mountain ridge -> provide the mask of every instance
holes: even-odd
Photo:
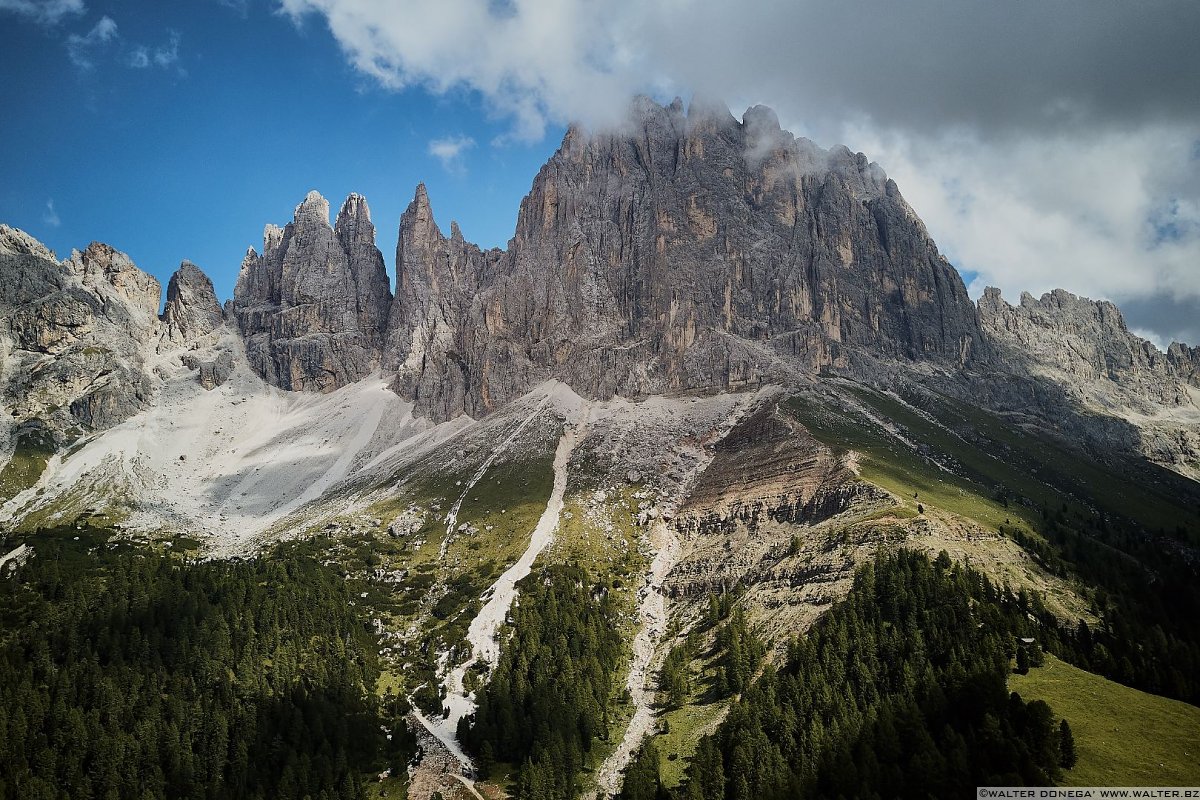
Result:
[[[562,380],[586,398],[601,400],[688,391],[725,391],[810,381],[827,372],[869,382],[915,379],[1008,413],[1032,410],[1099,448],[1111,441],[1193,476],[1200,474],[1200,436],[1197,432],[1200,348],[1174,342],[1165,354],[1128,331],[1116,306],[1058,291],[1011,306],[990,287],[976,304],[883,168],[841,146],[826,151],[781,129],[771,109],[752,106],[739,122],[725,108],[703,103],[662,105],[640,97],[625,128],[592,135],[574,126],[532,183],[507,249],[485,250],[465,240],[456,223],[443,235],[422,183],[399,221],[393,287],[365,197],[349,194],[332,224],[328,200],[310,191],[286,226],[266,225],[262,250],[246,252],[232,299],[221,310],[207,275],[186,261],[171,279],[161,319],[158,284],[108,245],[94,244],[58,265],[50,251],[22,232],[4,227],[0,249],[13,289],[5,300],[5,362],[6,396],[27,399],[12,415],[19,425],[44,417],[58,434],[107,428],[152,403],[154,381],[141,352],[178,350],[208,389],[222,383],[241,357],[267,383],[289,391],[332,391],[382,371],[395,392],[434,422],[489,415],[547,380]],[[60,271],[100,304],[81,329],[67,292],[47,300]],[[101,337],[71,335],[68,362],[55,343],[59,316],[70,332],[107,324]],[[44,391],[30,364],[56,360],[55,382],[75,389]],[[38,332],[25,322],[30,304],[42,310]],[[23,277],[31,269],[42,276],[33,286]]]

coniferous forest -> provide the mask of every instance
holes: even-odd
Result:
[[[1053,783],[1066,763],[1061,742],[1069,733],[1043,701],[1026,702],[1006,690],[1006,680],[1027,618],[1012,595],[974,570],[954,564],[943,554],[935,563],[918,553],[902,551],[880,558],[860,569],[848,598],[833,607],[809,634],[790,643],[785,663],[777,670],[768,667],[738,698],[717,733],[702,740],[677,796],[697,800],[739,800],[808,797],[892,797],[968,796],[979,785],[1045,785]],[[667,795],[657,780],[653,750],[649,745],[631,767],[623,795],[628,800],[646,800]]]
[[[82,556],[67,536],[38,542],[38,554],[0,585],[0,799],[13,800],[195,798],[306,798],[328,800],[363,797],[363,776],[374,770],[405,766],[415,747],[401,719],[403,707],[382,708],[374,690],[379,672],[373,639],[352,605],[343,580],[314,560],[282,553],[252,560],[181,564],[179,558],[127,547],[115,552],[104,546]]]
[[[611,704],[624,650],[611,595],[603,587],[593,586],[586,572],[578,567],[558,566],[535,572],[521,581],[519,600],[512,612],[514,633],[505,645],[492,679],[480,693],[475,719],[463,719],[458,736],[474,754],[484,774],[497,760],[518,766],[515,795],[518,800],[565,800],[576,796],[579,776],[596,738],[607,738]]]
[[[60,533],[38,542],[37,554],[0,583],[0,798],[361,798],[369,775],[387,768],[402,772],[417,748],[403,721],[405,701],[377,698],[377,644],[340,573],[284,545],[257,559],[199,562],[121,543],[87,547]],[[681,786],[667,791],[658,779],[659,752],[649,740],[627,770],[623,799],[738,800],[821,796],[868,797],[956,795],[980,785],[1051,784],[1075,761],[1071,728],[1042,701],[1026,702],[1006,690],[1007,675],[1039,664],[1043,650],[1080,665],[1114,663],[1144,683],[1161,677],[1153,649],[1134,662],[1121,654],[1135,650],[1118,624],[1069,626],[1051,615],[1038,595],[996,584],[970,567],[901,550],[861,566],[849,595],[830,609],[812,629],[789,643],[782,661],[763,667],[767,647],[756,638],[734,593],[712,596],[707,616],[667,656],[659,677],[661,703],[677,708],[694,689],[689,665],[711,632],[714,674],[709,692],[734,699],[726,721],[698,745]],[[513,775],[509,790],[519,800],[558,800],[577,796],[597,742],[607,739],[626,651],[609,591],[577,566],[550,566],[522,580],[497,667],[458,734],[485,776]],[[1124,600],[1109,596],[1110,614]]]

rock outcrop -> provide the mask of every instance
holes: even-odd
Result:
[[[995,409],[1042,417],[1068,439],[1091,449],[1101,459],[1120,452],[1137,453],[1195,479],[1200,479],[1200,408],[1197,403],[1197,349],[1175,343],[1165,355],[1149,342],[1129,332],[1120,311],[1109,301],[1091,301],[1058,288],[1036,300],[1026,292],[1016,307],[1004,301],[998,289],[988,288],[979,302],[979,318],[988,346],[988,357],[973,366],[969,400]]]
[[[476,294],[496,270],[503,254],[499,251],[483,252],[480,248],[465,241],[457,224],[452,224],[450,238],[444,236],[434,220],[426,188],[421,183],[400,221],[397,249],[397,286],[392,306],[383,363],[386,370],[398,372],[396,387],[401,395],[413,400],[434,419],[448,419],[467,410],[478,414],[481,403],[496,408],[521,393],[531,380],[528,369],[519,374],[508,372],[494,389],[490,371],[471,376],[475,361],[468,351],[490,344],[489,331],[472,329]],[[470,388],[476,378],[488,381],[473,392]]]
[[[397,292],[384,367],[401,373],[396,387],[434,418],[487,414],[538,381],[554,376],[593,398],[704,388],[737,389],[797,370],[848,369],[874,358],[931,361],[958,367],[980,346],[975,310],[956,271],[941,257],[923,226],[879,167],[842,148],[826,152],[781,130],[770,110],[752,108],[740,124],[726,110],[696,104],[686,115],[679,101],[666,108],[644,99],[636,102],[630,123],[620,132],[591,136],[574,127],[539,175],[521,207],[515,236],[507,251],[480,252],[453,230],[448,239],[435,227],[423,187],[401,220]]]
[[[53,253],[21,231],[0,225],[0,380],[8,425],[21,425],[37,419],[57,436],[110,427],[145,408],[153,396],[145,359],[159,332],[158,308],[161,289],[156,279],[138,269],[125,254],[97,242],[57,264]]]
[[[330,226],[328,201],[311,191],[286,227],[266,226],[262,255],[250,250],[244,259],[235,290],[233,311],[243,336],[251,367],[267,381],[284,389],[330,391],[363,378],[379,367],[391,297],[382,257],[374,243],[374,230],[365,199],[352,194],[342,207],[334,226]]]
[[[1200,346],[1192,347],[1180,342],[1173,342],[1167,349],[1167,359],[1181,379],[1193,386],[1200,387]]]
[[[204,389],[211,390],[224,384],[232,374],[236,364],[233,353],[227,350],[221,350],[212,360],[203,360],[191,353],[187,353],[182,356],[182,363],[189,369],[198,372],[198,381]]]
[[[162,316],[164,338],[172,344],[183,345],[201,340],[218,330],[224,322],[222,309],[216,297],[212,282],[198,267],[189,261],[184,261],[169,281],[164,312]]]

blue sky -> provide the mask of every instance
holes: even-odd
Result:
[[[1058,287],[1123,306],[1131,328],[1164,345],[1173,338],[1200,344],[1200,50],[1200,1],[1146,0],[1136,3],[907,0],[535,0],[0,0],[0,221],[26,229],[60,254],[98,239],[128,252],[140,266],[164,278],[185,258],[200,264],[227,299],[246,246],[259,246],[264,223],[285,223],[308,190],[317,188],[335,207],[353,190],[368,197],[386,259],[393,262],[397,220],[418,181],[426,181],[442,229],[457,218],[466,236],[484,246],[503,246],[513,231],[518,205],[570,120],[598,129],[617,122],[635,92],[663,99],[700,93],[725,100],[736,115],[755,102],[774,107],[785,127],[826,147],[842,142],[884,166],[977,297],[986,285],[998,286],[1011,301]]]
[[[557,146],[563,129],[551,125],[540,140],[493,142],[508,126],[487,114],[477,93],[463,88],[438,97],[420,88],[393,92],[353,69],[320,19],[306,20],[300,28],[265,4],[230,6],[207,0],[144,3],[91,1],[85,14],[65,16],[56,26],[0,10],[0,107],[7,109],[0,133],[0,220],[29,232],[62,256],[95,240],[111,243],[164,283],[183,258],[195,261],[213,278],[220,298],[229,298],[246,246],[260,248],[263,225],[290,222],[292,211],[310,189],[321,191],[335,209],[354,190],[367,197],[386,261],[393,262],[398,220],[420,180],[428,186],[437,220],[446,231],[456,218],[468,238],[485,246],[504,246],[513,232],[518,206],[538,169]],[[85,68],[72,61],[69,36],[85,37],[106,17],[115,22],[117,35],[73,50]],[[459,142],[474,141],[447,163],[430,153],[431,142]]]

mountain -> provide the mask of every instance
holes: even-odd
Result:
[[[397,262],[399,311],[438,308],[439,336],[429,336],[425,320],[397,340],[385,367],[398,370],[398,390],[436,418],[461,413],[484,416],[548,377],[562,380],[587,397],[602,399],[695,389],[730,391],[832,366],[849,367],[862,355],[960,365],[980,346],[980,334],[973,306],[957,273],[939,254],[921,224],[880,168],[842,148],[828,152],[782,131],[772,111],[755,107],[740,124],[725,109],[663,107],[641,100],[625,130],[593,137],[572,129],[551,161],[540,171],[520,209],[515,236],[506,252],[486,253],[436,229],[422,188],[401,219]]]
[[[264,232],[263,255],[248,251],[238,278],[232,310],[245,341],[247,357],[253,369],[271,384],[290,390],[332,390],[360,380],[378,368],[391,297],[382,256],[374,244],[375,233],[365,199],[354,194],[347,198],[333,227],[329,224],[329,203],[314,191],[296,209],[294,220],[282,229],[269,225]]]
[[[117,251],[98,242],[62,261],[22,231],[0,226],[0,545],[0,568],[18,576],[43,554],[73,547],[89,558],[60,560],[71,569],[122,558],[123,544],[194,567],[195,556],[316,560],[371,632],[375,677],[338,692],[373,686],[418,739],[422,754],[408,779],[394,776],[416,798],[474,790],[469,777],[524,797],[618,792],[626,774],[695,788],[740,774],[740,739],[755,739],[766,766],[790,763],[827,741],[829,764],[866,747],[860,714],[800,736],[756,732],[758,669],[771,662],[770,691],[838,678],[789,642],[816,637],[845,659],[864,697],[892,690],[901,717],[933,695],[906,695],[936,667],[921,648],[870,655],[835,634],[852,630],[873,646],[916,619],[938,620],[927,641],[952,653],[954,637],[977,637],[969,664],[992,694],[961,687],[964,708],[1002,698],[1007,657],[1032,657],[1027,641],[1114,680],[1193,704],[1200,699],[1192,665],[1199,663],[1200,348],[1174,343],[1165,354],[1128,331],[1117,307],[1059,290],[1011,305],[990,288],[976,304],[885,171],[842,146],[827,150],[783,131],[771,110],[754,106],[738,121],[723,107],[637,100],[621,128],[592,134],[574,126],[534,180],[507,248],[485,250],[438,226],[423,184],[400,219],[392,284],[365,198],[350,194],[331,223],[329,202],[311,191],[285,226],[266,225],[262,248],[245,253],[233,298],[222,308],[205,273],[186,261],[170,279],[160,316],[161,286]],[[947,765],[987,752],[1018,754],[960,783],[1040,765],[1022,779],[1056,779],[1054,758],[1007,748],[1038,713],[1004,702],[991,710],[1005,744],[973,750],[986,733],[949,717],[927,737]],[[851,795],[875,785],[867,771],[835,787],[829,765],[795,773],[755,768],[761,791]],[[301,642],[246,682],[281,703],[306,668],[328,675]],[[540,698],[569,697],[580,718],[567,732],[541,718]],[[922,602],[957,592],[953,624]],[[810,697],[788,695],[792,717],[808,718]]]

